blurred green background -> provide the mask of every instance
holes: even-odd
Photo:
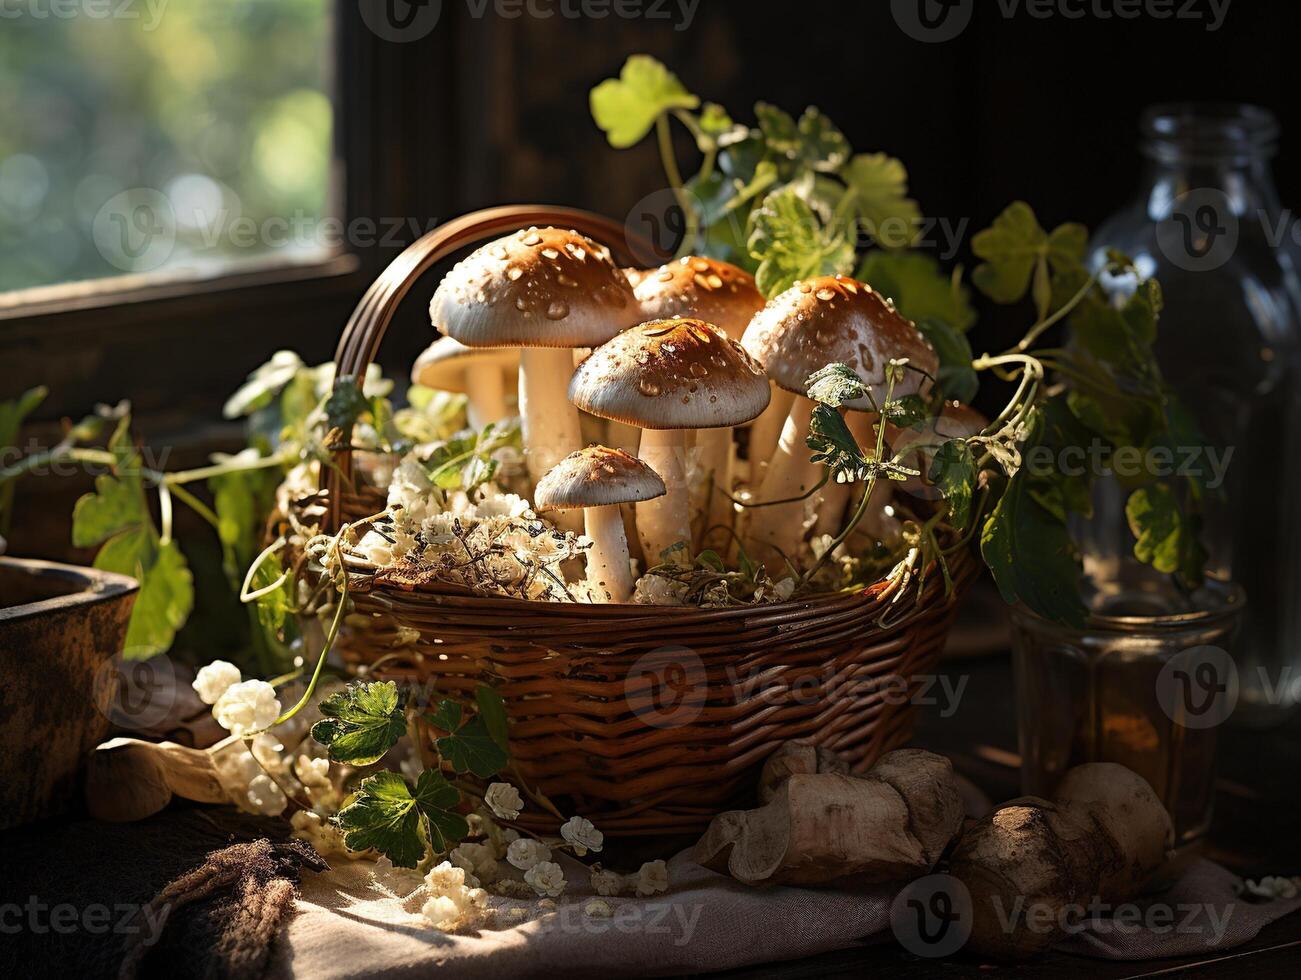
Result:
[[[208,275],[238,262],[276,257],[303,259],[321,254],[320,218],[329,214],[332,111],[329,97],[331,0],[137,0],[132,5],[84,3],[73,16],[57,16],[46,0],[8,0],[0,26],[0,292],[139,271]],[[167,249],[142,253],[138,269],[120,255],[104,256],[91,232],[104,223],[106,204],[124,191],[144,189],[144,200],[165,202],[153,214],[167,224]],[[107,16],[117,7],[125,16]]]

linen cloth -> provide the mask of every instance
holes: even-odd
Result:
[[[542,901],[492,897],[492,922],[474,933],[444,934],[429,927],[419,914],[426,896],[419,874],[392,870],[377,873],[374,863],[336,860],[333,872],[304,875],[297,913],[276,943],[268,971],[270,977],[351,978],[425,974],[438,967],[440,978],[470,977],[660,975],[719,970],[799,958],[891,938],[890,908],[898,886],[875,886],[858,889],[751,888],[694,864],[686,850],[669,861],[669,892],[646,898],[606,898],[614,913],[607,919],[586,914],[583,907],[593,900],[586,873],[574,860],[560,856],[570,886],[553,911]],[[1234,896],[1235,875],[1209,861],[1196,860],[1170,890],[1136,905],[1142,909],[1159,902],[1174,907],[1176,917],[1189,915],[1178,907],[1201,905],[1199,932],[1165,927],[1163,918],[1136,928],[1099,918],[1060,947],[1063,951],[1095,957],[1130,960],[1186,955],[1239,945],[1253,938],[1263,926],[1301,906],[1301,899],[1253,904]]]

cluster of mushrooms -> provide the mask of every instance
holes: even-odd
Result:
[[[751,275],[726,262],[689,255],[654,270],[619,269],[607,248],[572,230],[530,227],[487,244],[457,264],[441,282],[430,305],[432,325],[443,335],[416,360],[411,378],[422,386],[466,393],[471,426],[480,427],[512,414],[508,396],[516,392],[533,506],[567,530],[583,529],[592,542],[586,570],[592,594],[625,603],[633,592],[629,538],[638,546],[646,566],[689,561],[693,548],[722,527],[722,554],[737,537],[737,485],[746,484],[750,503],[781,501],[752,511],[739,536],[748,554],[762,561],[795,562],[808,536],[840,529],[851,487],[828,482],[807,506],[800,498],[822,479],[822,466],[811,462],[806,440],[813,403],[805,395],[808,376],[833,361],[848,365],[869,385],[882,386],[890,359],[906,359],[920,371],[907,371],[894,396],[925,391],[938,366],[936,353],[912,324],[870,286],[844,276],[819,277],[798,283],[766,304]],[[844,405],[847,424],[863,446],[874,443],[877,417],[865,402]],[[605,445],[584,445],[580,412],[606,421]],[[945,415],[945,428],[968,428],[980,421]],[[746,460],[739,460],[737,431],[746,425]]]

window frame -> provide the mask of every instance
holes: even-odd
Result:
[[[414,237],[406,227],[361,249],[355,242],[317,262],[278,261],[275,257],[210,278],[190,279],[128,275],[52,286],[0,296],[0,398],[44,380],[42,364],[72,349],[85,364],[96,364],[95,350],[166,337],[169,323],[188,331],[221,331],[224,341],[216,363],[170,365],[176,394],[190,394],[185,406],[196,413],[220,411],[220,394],[194,388],[193,379],[219,376],[228,388],[278,348],[296,348],[307,358],[329,359],[346,319],[370,282]],[[357,3],[334,0],[329,87],[335,114],[332,143],[332,214],[343,221],[401,219],[418,215],[423,222],[448,215],[450,160],[441,151],[452,111],[449,100],[428,100],[426,93],[451,89],[454,26],[446,16],[441,29],[413,44],[386,42],[364,26]],[[39,416],[49,419],[86,410],[89,400],[114,400],[131,394],[110,371],[93,368],[75,375],[78,391],[62,393],[55,385]],[[151,407],[168,403],[166,390],[137,408],[137,416],[147,418]]]

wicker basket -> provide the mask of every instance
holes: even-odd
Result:
[[[806,737],[840,751],[861,771],[910,736],[914,695],[937,659],[961,595],[977,573],[976,557],[964,547],[948,560],[955,589],[947,593],[941,574],[928,575],[916,600],[899,581],[777,604],[713,609],[531,602],[476,594],[451,586],[363,584],[353,592],[355,610],[337,645],[346,664],[375,678],[412,682],[423,692],[473,701],[474,687],[488,683],[504,698],[510,721],[510,751],[516,775],[529,787],[596,822],[604,833],[616,836],[699,831],[717,813],[745,799],[761,761],[784,740]],[[558,207],[514,206],[480,211],[448,223],[409,247],[369,289],[344,331],[336,356],[339,374],[363,378],[397,306],[421,274],[456,249],[530,225],[568,226],[628,254],[624,227],[597,215]],[[324,478],[329,530],[373,514],[384,505],[374,494],[351,487],[351,461],[345,451]],[[538,807],[526,810],[519,821],[534,830],[555,831],[556,817]]]

